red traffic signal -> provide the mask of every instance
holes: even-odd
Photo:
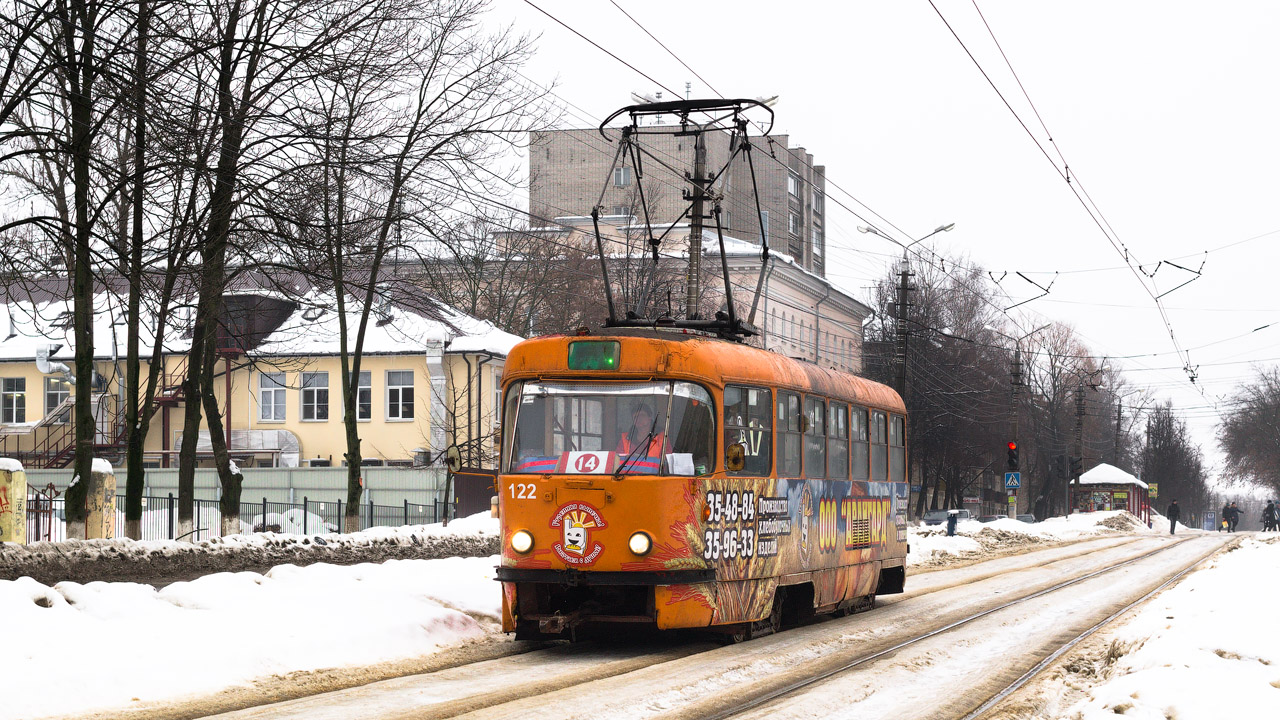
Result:
[[[1017,444],[1016,442],[1010,441],[1008,444],[1008,449],[1011,451],[1016,451],[1017,449]]]
[[[1019,472],[1019,455],[1017,443],[1013,441],[1008,442],[1007,463],[1008,472]]]

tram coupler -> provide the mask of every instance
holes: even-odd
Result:
[[[579,617],[577,612],[566,615],[557,615],[545,618],[538,619],[539,628],[539,632],[546,635],[561,635],[568,629],[576,625]]]

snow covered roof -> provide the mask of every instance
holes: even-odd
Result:
[[[493,325],[422,295],[409,298],[388,298],[370,318],[363,352],[372,354],[424,353],[428,346],[443,345],[446,352],[463,353],[485,352],[505,357],[522,338],[503,331]],[[336,295],[298,282],[266,282],[259,278],[227,290],[226,297],[255,296],[274,300],[288,313],[276,328],[270,330],[248,350],[255,356],[339,355],[339,329]],[[74,356],[74,331],[71,325],[73,301],[32,294],[18,298],[11,292],[9,302],[0,304],[0,361],[34,361],[41,346],[60,346],[49,358],[68,363]],[[125,355],[127,332],[120,295],[104,290],[95,295],[93,323],[95,357],[101,361]],[[175,327],[166,332],[165,352],[185,352],[191,343],[185,328]],[[149,359],[156,319],[147,316],[140,324],[142,357]],[[346,303],[348,330],[353,338],[361,306],[355,300]]]
[[[430,345],[443,345],[445,351],[467,353],[486,352],[505,357],[521,338],[496,328],[493,324],[439,303],[433,304],[434,318],[395,303],[389,303],[372,311],[366,333],[363,351],[368,354],[422,353]],[[257,356],[302,356],[335,355],[339,353],[339,320],[336,297],[333,293],[314,290],[297,300],[294,312],[250,352]],[[353,338],[359,319],[360,306],[353,301],[346,304],[348,334]]]
[[[74,355],[73,302],[69,299],[33,298],[0,304],[0,361],[34,361],[41,346],[62,346],[49,357],[56,361],[70,361]],[[127,328],[123,316],[124,308],[119,298],[110,293],[103,292],[95,296],[92,327],[95,355],[98,359],[111,359],[113,354],[123,357],[126,349]],[[140,327],[140,339],[143,357],[149,357],[154,338],[149,329],[155,323],[143,323]]]
[[[1103,463],[1082,474],[1078,482],[1087,485],[1114,484],[1129,484],[1144,488],[1148,488],[1147,484],[1134,476],[1114,466]]]

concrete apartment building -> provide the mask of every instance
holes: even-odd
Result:
[[[644,135],[644,145],[655,157],[640,155],[640,173],[629,158],[623,158],[610,173],[622,133],[609,129],[611,143],[594,128],[533,132],[530,139],[530,210],[535,225],[557,217],[588,216],[603,194],[602,215],[633,216],[644,223],[636,180],[641,174],[652,225],[661,227],[680,220],[689,203],[682,197],[690,185],[683,176],[694,164],[693,138],[664,134]],[[761,213],[766,225],[770,248],[788,254],[805,270],[825,276],[825,171],[803,147],[789,147],[788,136],[776,135],[771,140],[753,137],[753,156]],[[722,220],[726,235],[759,244],[759,231],[750,170],[744,158],[736,158],[717,186],[722,196]],[[707,172],[718,173],[733,152],[730,133],[720,131],[705,135]]]

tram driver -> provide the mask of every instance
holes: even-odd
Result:
[[[632,427],[620,437],[616,450],[617,454],[624,457],[634,453],[641,457],[661,457],[664,452],[666,438],[662,430],[655,431],[655,415],[652,407],[645,403],[637,403],[632,409]],[[647,442],[648,447],[644,450],[638,452],[636,448]]]

